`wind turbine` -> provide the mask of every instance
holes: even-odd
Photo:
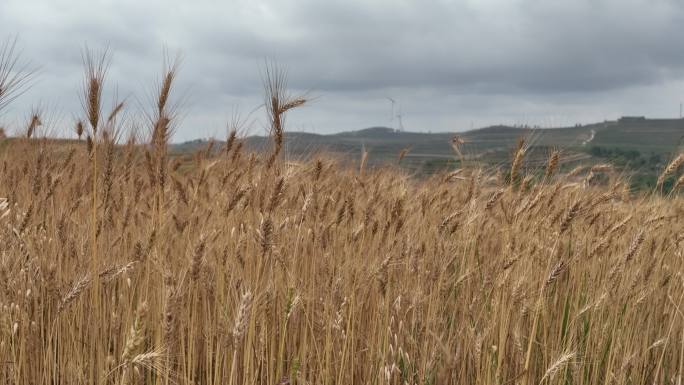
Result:
[[[389,97],[387,97],[385,98],[391,102],[391,106],[390,123],[390,127],[394,129],[394,107],[396,102],[393,98]]]
[[[404,128],[402,118],[403,114],[402,116],[401,104],[399,104],[399,111],[397,115],[399,127],[398,129],[400,133],[404,131]]]

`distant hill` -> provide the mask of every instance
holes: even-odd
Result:
[[[393,162],[403,148],[411,148],[402,163],[406,168],[421,169],[427,164],[446,159],[455,159],[455,155],[449,143],[452,136],[459,135],[465,142],[461,149],[469,160],[490,164],[506,162],[510,151],[520,137],[526,137],[531,146],[530,156],[546,157],[551,148],[559,148],[568,156],[580,158],[607,151],[639,153],[640,155],[666,157],[684,144],[684,119],[648,119],[640,117],[626,117],[618,120],[578,126],[545,129],[499,125],[458,133],[399,132],[389,127],[375,127],[326,135],[296,132],[287,132],[285,138],[286,153],[293,157],[304,157],[315,152],[331,152],[355,158],[359,156],[363,147],[369,151],[371,163]],[[245,139],[247,148],[257,151],[267,149],[271,139],[261,136],[252,136]],[[195,150],[207,146],[204,141],[198,140],[175,145],[173,150],[182,152]]]
[[[535,128],[515,126],[497,125],[459,133],[400,132],[388,127],[371,127],[359,130],[325,135],[299,132],[286,132],[284,140],[284,155],[290,159],[304,159],[320,153],[331,154],[352,162],[359,162],[363,148],[369,152],[367,165],[397,164],[415,175],[421,176],[459,167],[462,159],[469,166],[506,169],[510,164],[511,152],[519,138],[524,138],[528,148],[523,167],[540,170],[545,164],[550,153],[556,149],[561,151],[561,167],[567,170],[581,164],[610,163],[623,175],[629,177],[634,188],[654,187],[658,175],[675,155],[684,152],[684,119],[648,119],[641,117],[626,117],[613,121],[607,121],[593,124],[556,128]],[[208,141],[199,139],[169,146],[172,154],[181,155],[207,149]],[[248,151],[270,151],[272,140],[264,136],[250,136],[240,139]],[[63,147],[66,155],[68,147],[85,145],[84,141],[61,139],[50,139],[48,144]],[[0,139],[0,154],[13,148],[12,144],[20,138]],[[463,143],[460,147],[463,158],[456,154],[450,144],[453,136],[459,136]],[[218,140],[213,149],[218,150],[223,144]],[[404,154],[399,162],[399,153]]]

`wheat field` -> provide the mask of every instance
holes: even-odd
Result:
[[[272,384],[681,384],[684,365],[684,276],[684,201],[674,193],[631,194],[626,181],[604,164],[559,175],[560,153],[551,153],[545,170],[525,168],[525,142],[514,149],[510,168],[502,171],[464,168],[419,181],[394,168],[365,168],[366,155],[353,168],[323,156],[288,161],[282,152],[285,113],[307,101],[287,93],[283,72],[272,70],[265,75],[265,109],[274,146],[265,153],[246,153],[237,130],[231,130],[224,143],[198,152],[191,160],[170,156],[167,147],[177,116],[172,104],[177,67],[171,63],[160,78],[157,95],[143,123],[147,134],[125,135],[122,113],[128,106],[118,102],[108,111],[102,99],[108,58],[86,52],[82,120],[75,124],[79,141],[57,141],[39,136],[40,116],[32,116],[22,137],[8,139],[0,158],[0,383],[11,385],[48,384]],[[0,76],[0,99],[12,87],[23,86],[28,77]],[[682,155],[664,170],[660,179],[679,178]]]

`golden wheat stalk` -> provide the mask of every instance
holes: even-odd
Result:
[[[684,153],[680,154],[676,157],[670,162],[659,176],[657,182],[657,187],[662,187],[664,183],[668,176],[675,172],[684,162]]]

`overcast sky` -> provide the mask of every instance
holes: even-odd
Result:
[[[412,0],[299,0],[181,0],[0,0],[0,40],[16,34],[25,59],[42,70],[34,87],[0,116],[3,124],[16,125],[39,103],[50,111],[56,124],[68,125],[80,111],[78,91],[82,75],[81,52],[86,43],[91,48],[111,47],[112,55],[108,86],[130,101],[130,110],[138,109],[161,71],[164,47],[183,56],[178,92],[183,98],[183,120],[173,141],[212,136],[224,137],[225,126],[235,109],[246,115],[262,103],[262,76],[265,60],[273,60],[287,68],[291,88],[317,97],[310,105],[287,116],[288,129],[324,133],[358,129],[370,126],[397,124],[398,118],[392,119],[390,96],[400,105],[406,131],[461,131],[497,123],[524,124],[548,126],[590,122],[630,115],[677,118],[684,95],[684,2],[677,0]],[[252,133],[263,133],[263,110],[253,113]]]

